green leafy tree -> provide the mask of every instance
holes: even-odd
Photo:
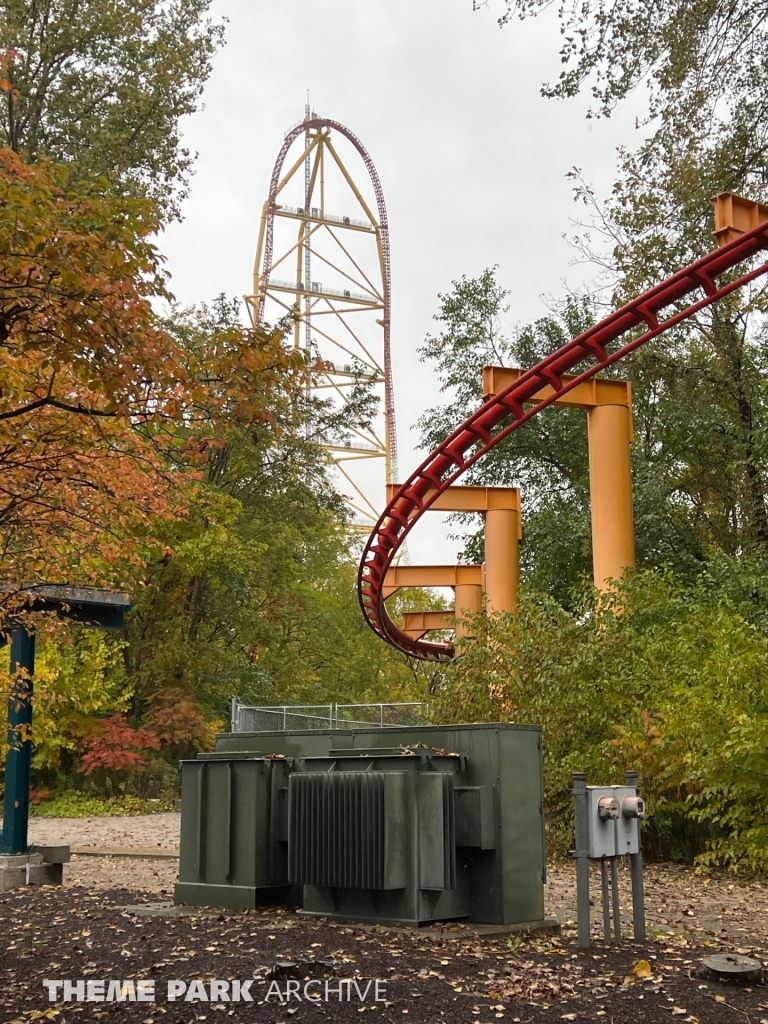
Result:
[[[53,786],[72,773],[80,750],[89,733],[91,723],[97,719],[124,712],[130,704],[131,692],[123,664],[124,639],[97,631],[81,629],[68,636],[42,637],[36,659],[34,719],[34,750],[33,765],[38,783]]]
[[[167,530],[165,554],[149,567],[145,588],[137,595],[125,665],[134,690],[133,717],[140,717],[169,690],[188,694],[208,717],[226,718],[230,694],[250,703],[349,702],[395,699],[422,686],[420,671],[375,638],[360,615],[356,591],[357,557],[349,538],[343,505],[330,486],[327,459],[317,441],[333,437],[370,411],[364,391],[344,422],[334,413],[307,401],[305,375],[298,374],[261,396],[260,407],[269,410],[269,419],[249,419],[250,406],[236,407],[228,424],[212,432],[199,469],[203,476],[189,517]],[[167,325],[182,347],[194,353],[210,335],[226,335],[227,325],[238,320],[239,303],[221,298],[208,307],[176,312]]]
[[[755,120],[764,114],[759,92],[768,54],[768,13],[762,0],[734,4],[724,0],[625,0],[619,5],[606,0],[575,0],[561,4],[558,11],[563,39],[560,55],[564,67],[557,81],[541,87],[544,95],[561,98],[573,96],[588,86],[596,103],[593,114],[609,115],[617,104],[641,84],[647,87],[650,115],[679,126],[699,128],[708,114],[710,129],[724,126],[727,121],[754,134]],[[538,15],[550,6],[548,0],[501,0],[506,10],[500,19],[502,25]]]
[[[198,108],[203,87],[211,72],[211,59],[223,40],[223,28],[207,18],[211,0],[115,0],[5,0],[0,6],[0,46],[4,99],[0,106],[0,126],[5,144],[32,162],[44,155],[73,165],[79,178],[90,173],[104,175],[130,189],[150,194],[171,214],[178,215],[180,201],[185,194],[194,157],[183,144],[179,120]]]
[[[542,88],[545,95],[564,99],[588,88],[596,101],[593,113],[606,116],[634,89],[643,87],[648,109],[637,149],[620,152],[619,175],[609,199],[602,203],[576,170],[577,194],[589,211],[574,243],[595,267],[606,306],[612,308],[712,249],[710,196],[727,189],[763,201],[767,194],[768,112],[765,101],[764,70],[768,56],[768,11],[762,3],[685,2],[611,4],[598,0],[561,5],[563,71],[558,81]],[[768,539],[765,470],[766,427],[765,292],[759,286],[750,293],[733,296],[634,354],[621,368],[634,381],[636,492],[655,495],[656,508],[637,509],[639,549],[690,572],[704,564],[711,544],[733,553],[763,547]],[[536,15],[549,5],[538,0],[508,0],[502,24]]]
[[[549,592],[566,604],[580,576],[590,572],[591,561],[586,420],[579,410],[549,409],[511,435],[468,472],[466,482],[503,486],[521,485],[524,525],[521,564],[523,576],[539,589]],[[497,282],[494,267],[475,277],[453,282],[453,291],[439,296],[439,308],[434,318],[441,328],[437,334],[429,336],[419,351],[422,361],[434,363],[442,391],[449,401],[426,412],[418,422],[422,449],[431,450],[482,403],[482,366],[490,365],[530,367],[593,323],[588,303],[566,302],[561,311],[529,325],[506,330],[503,323],[508,312],[507,293]],[[473,516],[455,515],[452,520],[470,529],[462,557],[469,561],[484,561],[482,531],[472,530]]]

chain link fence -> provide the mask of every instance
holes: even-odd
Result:
[[[236,697],[231,700],[231,732],[268,732],[294,730],[378,728],[429,724],[429,706],[424,703],[388,703],[343,705],[339,704],[318,705],[251,706],[240,704]]]

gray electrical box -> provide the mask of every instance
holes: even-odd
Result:
[[[587,790],[589,837],[589,858],[611,857],[627,854],[638,854],[640,847],[640,835],[639,822],[644,816],[645,809],[642,799],[637,797],[635,788],[623,786],[610,786],[606,787],[588,786]]]
[[[538,727],[500,724],[355,729],[220,734],[214,752],[182,763],[182,810],[180,869],[174,897],[179,904],[247,909],[268,902],[298,902],[305,912],[338,919],[411,924],[460,919],[493,923],[543,923],[545,865],[541,733]]]

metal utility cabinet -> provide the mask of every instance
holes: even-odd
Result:
[[[544,917],[543,886],[545,871],[541,734],[539,727],[504,724],[223,734],[217,738],[216,751],[182,763],[181,857],[176,903],[246,909],[265,903],[294,902],[310,913],[333,918],[411,924],[460,919],[499,924],[541,923]]]

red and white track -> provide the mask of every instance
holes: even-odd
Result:
[[[437,447],[399,489],[379,519],[365,546],[358,573],[358,593],[362,611],[372,629],[384,640],[407,654],[431,661],[447,661],[454,655],[451,644],[411,639],[394,624],[386,612],[383,593],[386,573],[409,532],[442,492],[455,483],[462,474],[513,431],[563,395],[665,331],[767,272],[768,262],[719,286],[717,279],[768,246],[768,220],[712,252],[636,298],[524,373],[516,382],[486,402]],[[662,310],[701,289],[705,295],[662,321],[657,318]],[[552,396],[526,409],[524,404],[546,385],[553,387]],[[610,352],[608,347],[642,325],[648,330]],[[565,384],[560,378],[589,359],[594,363]]]

